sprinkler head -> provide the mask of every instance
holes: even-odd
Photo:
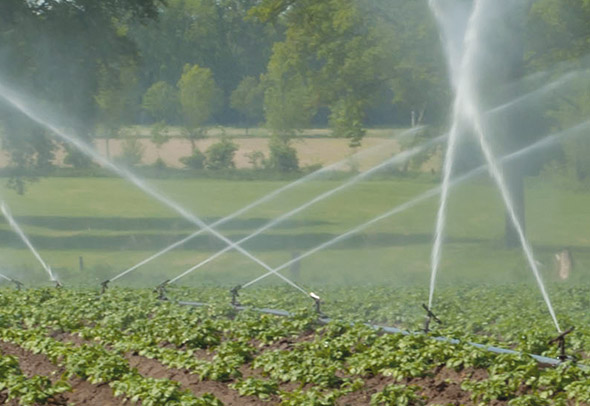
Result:
[[[567,330],[561,333],[561,334],[549,341],[549,344],[557,343],[558,347],[560,351],[560,355],[557,357],[563,362],[567,361],[569,357],[567,355],[565,351],[566,337],[568,335],[574,331],[574,327],[572,327]]]
[[[160,300],[168,300],[168,298],[166,296],[166,287],[170,281],[171,280],[167,280],[163,282],[154,289],[154,293],[157,293],[158,295],[157,299]]]
[[[13,279],[10,280],[16,285],[16,289],[20,291],[21,290],[24,288],[24,284],[21,282],[17,280]]]
[[[433,313],[429,307],[424,304],[422,304],[422,306],[426,312],[427,316],[425,322],[423,331],[428,334],[430,330],[430,324],[432,320],[435,320],[438,324],[442,324],[442,321]]]
[[[240,285],[238,285],[236,286],[230,290],[231,298],[231,305],[235,307],[240,306],[240,304],[238,300],[239,294],[239,290],[243,287]]]
[[[59,281],[57,280],[53,281],[55,282],[55,286],[57,289],[61,289],[63,288],[63,284]]]
[[[110,282],[111,281],[107,279],[101,283],[101,293],[99,294],[103,295],[106,291]]]
[[[323,316],[323,313],[321,311],[321,298],[316,294],[312,292],[311,291],[309,295],[315,302],[315,310],[316,312],[319,316]]]

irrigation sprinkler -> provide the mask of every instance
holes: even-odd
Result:
[[[165,301],[169,299],[166,295],[167,291],[166,288],[170,280],[166,280],[160,284],[154,289],[154,293],[158,293],[157,299]]]
[[[108,279],[102,282],[101,281],[100,287],[101,285],[101,290],[100,294],[103,296],[108,288],[108,284],[109,286],[110,280]]]
[[[13,283],[16,285],[16,289],[20,291],[24,286],[21,282],[13,278],[0,273],[0,278],[12,283]]]
[[[324,317],[324,315],[321,311],[321,299],[318,295],[313,292],[311,292],[309,296],[314,300],[315,304],[315,310],[319,317]]]
[[[422,306],[426,312],[427,314],[423,330],[425,334],[430,332],[430,324],[432,320],[436,321],[439,324],[443,324],[442,322],[432,311],[426,304],[422,304]]]
[[[487,345],[470,341],[462,341],[458,339],[441,336],[430,336],[430,338],[437,341],[455,345],[463,343],[478,349],[498,354],[521,356],[525,355],[529,356],[539,363],[554,366],[560,365],[563,361],[556,358],[552,358],[541,355],[520,352],[518,351],[499,347]],[[405,336],[411,335],[424,334],[423,331],[412,332],[395,327],[379,325],[368,323],[361,323],[364,325],[376,330],[389,334],[401,334]],[[247,306],[237,306],[235,310],[244,311],[252,311],[264,314],[269,314],[284,317],[293,317],[293,313],[283,310],[264,308],[259,308]],[[211,304],[203,302],[179,301],[173,302],[181,306],[203,307],[211,306]],[[321,317],[318,321],[322,324],[326,324],[338,320],[325,317]],[[583,368],[587,368],[584,364],[579,366]]]
[[[24,284],[21,282],[15,279],[12,279],[11,277],[11,282],[15,284],[16,288],[16,290],[20,291],[21,290],[24,288]]]
[[[230,290],[231,298],[231,304],[233,307],[237,307],[240,306],[239,300],[238,299],[239,295],[239,291],[242,287],[241,285],[237,285]]]
[[[559,335],[551,340],[549,342],[550,345],[556,343],[557,343],[558,347],[560,351],[560,355],[558,357],[562,362],[566,362],[569,358],[566,353],[565,349],[566,341],[566,336],[573,332],[575,327],[572,327],[567,330],[563,332]]]

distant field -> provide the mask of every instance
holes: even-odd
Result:
[[[67,283],[96,283],[114,275],[193,231],[194,227],[122,180],[109,178],[49,178],[32,185],[26,195],[20,196],[2,186],[1,193],[43,256]],[[343,285],[372,283],[428,285],[429,259],[436,200],[432,200],[375,225],[347,240],[303,260],[299,272],[287,271],[289,275],[310,286],[326,284]],[[449,229],[440,280],[443,284],[462,282],[529,281],[534,289],[533,280],[519,250],[505,250],[502,243],[503,213],[499,197],[488,181],[480,179],[458,189],[452,196]],[[245,244],[246,248],[272,266],[278,266],[292,258],[370,219],[434,186],[434,179],[397,179],[364,182],[321,202]],[[590,203],[590,194],[558,191],[537,181],[530,181],[527,190],[527,229],[548,281],[554,281],[553,255],[565,246],[571,247],[576,263],[574,278],[585,276],[590,266],[590,217],[586,214]],[[208,223],[232,212],[285,184],[284,182],[259,181],[185,180],[152,181],[156,187],[199,215]],[[183,248],[162,257],[121,280],[121,284],[152,285],[176,275],[224,247],[216,238],[203,234]],[[297,188],[223,226],[220,231],[235,241],[281,214],[338,185],[336,181],[315,181]],[[239,254],[228,253],[181,281],[191,285],[218,283],[226,285],[244,283],[262,273],[262,269]],[[25,281],[43,281],[45,276],[33,258],[3,222],[0,231],[0,255],[4,272]],[[80,255],[84,262],[84,270],[78,270]]]
[[[293,140],[293,147],[297,150],[300,166],[317,165],[315,164],[328,165],[346,158],[356,151],[382,144],[404,129],[369,129],[360,149],[350,149],[348,139],[330,137],[330,130],[324,129],[311,129],[305,131]],[[170,167],[179,168],[183,166],[179,159],[192,153],[190,142],[182,136],[179,128],[171,127],[169,130],[170,140],[159,149],[150,141],[150,128],[143,126],[133,126],[122,131],[124,135],[136,135],[142,138],[140,142],[143,149],[143,164],[149,165],[155,162],[159,157]],[[243,128],[223,128],[223,132],[232,138],[239,147],[234,160],[237,168],[251,168],[252,166],[247,155],[254,151],[261,151],[267,158],[269,153],[268,146],[269,135],[267,130],[259,128],[250,129],[247,136]],[[389,143],[388,147],[375,154],[371,160],[366,160],[359,165],[359,169],[363,170],[369,168],[386,157],[399,151],[399,145]],[[218,140],[222,132],[221,128],[213,128],[208,133],[208,138],[196,142],[197,148],[203,151]],[[109,143],[111,157],[116,157],[122,154],[122,139],[111,139]],[[104,139],[98,138],[93,141],[97,149],[101,154],[106,155],[106,143]],[[0,152],[0,168],[9,164],[9,159],[6,153]],[[56,164],[61,165],[65,154],[62,149],[56,155]]]

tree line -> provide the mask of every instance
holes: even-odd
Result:
[[[348,138],[352,147],[361,144],[367,126],[407,126],[424,122],[435,127],[445,124],[453,96],[437,25],[426,1],[386,0],[100,0],[3,0],[0,4],[0,80],[46,103],[64,124],[89,140],[96,136],[108,139],[120,136],[120,128],[135,124],[152,125],[154,141],[165,141],[165,126],[178,125],[193,145],[193,165],[203,161],[194,141],[207,135],[207,129],[213,125],[252,127],[263,125],[272,131],[270,165],[281,170],[296,170],[298,161],[290,142],[300,130],[312,126],[329,126],[334,136]],[[586,0],[526,0],[520,14],[512,17],[513,23],[522,25],[520,54],[513,61],[508,80],[515,81],[565,60],[581,60],[590,45],[590,6]],[[0,108],[3,148],[11,154],[15,174],[28,168],[49,168],[58,146],[46,132],[4,104]],[[583,85],[566,100],[559,100],[550,106],[544,126],[565,125],[589,105]],[[584,146],[577,145],[563,149],[581,176],[590,175],[588,160],[580,154]],[[90,164],[82,155],[68,148],[67,163],[79,168]],[[520,142],[507,142],[510,150]],[[234,148],[226,142],[226,152]]]

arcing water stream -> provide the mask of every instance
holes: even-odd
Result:
[[[441,193],[442,185],[429,190],[398,206],[322,244],[304,253],[293,258],[289,261],[271,271],[266,273],[243,285],[242,289],[246,288],[258,282],[267,277],[280,271],[301,260],[327,248],[359,232],[380,221],[409,209]],[[564,138],[573,136],[580,132],[590,128],[590,120],[571,128],[556,134],[550,135],[528,146],[510,154],[500,159],[502,163],[520,158],[524,155],[526,155],[552,145]],[[487,169],[488,165],[483,165],[450,182],[449,187],[453,187],[483,173]]]
[[[476,95],[477,81],[476,59],[483,43],[479,35],[479,30],[487,16],[486,9],[490,0],[476,1],[467,26],[464,49],[456,92],[456,96],[453,114],[453,121],[445,161],[440,207],[437,216],[437,222],[431,260],[432,265],[428,307],[432,308],[432,304],[437,273],[440,266],[442,241],[443,237],[450,180],[460,126],[463,120],[470,123],[478,138],[483,153],[492,175],[500,191],[510,218],[517,232],[527,260],[530,266],[557,330],[561,332],[552,304],[546,290],[530,245],[525,237],[523,228],[515,210],[513,201],[487,139],[482,121],[482,113],[478,107]]]
[[[236,242],[234,245],[238,246],[255,237],[265,231],[275,226],[288,218],[293,216],[321,201],[326,199],[352,185],[387,167],[398,164],[402,164],[414,156],[422,152],[444,140],[446,136],[442,135],[428,141],[420,145],[400,153],[374,167],[351,178],[339,186],[321,194],[304,204],[272,220],[249,235]],[[184,277],[208,263],[219,257],[233,248],[228,246],[192,267],[176,277],[171,279],[169,283],[173,283]]]
[[[214,229],[210,227],[199,218],[146,183],[131,172],[116,165],[96,152],[92,147],[75,136],[60,129],[47,118],[33,108],[31,103],[25,103],[22,96],[19,95],[4,84],[0,82],[0,96],[21,112],[33,120],[51,131],[60,138],[78,149],[78,150],[118,175],[132,183],[147,194],[158,201],[176,212],[189,221],[201,228],[205,229],[216,237],[237,250],[244,255],[264,268],[270,271],[272,268],[262,261],[238,245],[234,246],[232,241],[227,238]],[[280,276],[283,280],[302,292],[307,295],[305,290],[287,278]]]
[[[27,246],[49,276],[51,281],[59,284],[60,282],[56,277],[49,266],[42,258],[38,252],[32,244],[26,235],[12,216],[7,206],[4,202],[1,201],[0,208],[4,216],[8,222],[11,228],[18,234],[21,239]],[[9,277],[8,279],[12,281]]]
[[[218,227],[245,213],[254,208],[273,199],[282,193],[319,177],[324,174],[337,169],[341,167],[347,163],[348,158],[319,169],[295,181],[281,187],[227,216],[220,219],[210,225],[210,227]],[[191,240],[201,234],[205,230],[201,229],[176,242],[147,258],[110,279],[110,283],[130,273],[144,265]],[[352,156],[358,158],[364,156],[370,155],[378,151],[381,151],[388,146],[398,142],[404,138],[415,135],[424,129],[422,127],[418,127],[405,131],[386,142],[360,151]]]

